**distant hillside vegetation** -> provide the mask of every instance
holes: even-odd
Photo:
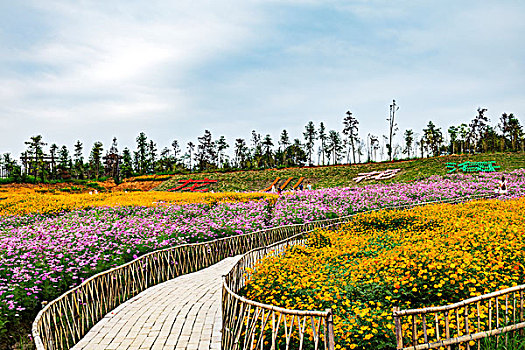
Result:
[[[435,175],[445,175],[448,170],[446,166],[446,162],[483,161],[495,160],[501,168],[497,171],[510,171],[520,168],[525,168],[525,153],[494,153],[492,154],[466,155],[452,155],[429,158],[388,162],[360,164],[294,168],[261,170],[257,171],[240,171],[224,173],[219,172],[213,173],[197,173],[177,175],[157,186],[155,190],[164,191],[179,186],[178,180],[211,178],[219,181],[211,187],[214,191],[257,191],[268,187],[278,177],[282,178],[278,184],[282,184],[290,177],[294,178],[287,187],[288,190],[301,177],[312,184],[313,188],[360,186],[377,182],[378,181],[366,181],[356,184],[352,179],[360,173],[400,168],[402,170],[391,180],[382,180],[383,183],[404,182],[422,179]]]

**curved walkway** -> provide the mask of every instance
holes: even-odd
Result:
[[[108,314],[90,330],[83,339],[72,348],[76,350],[99,350],[120,349],[124,350],[147,349],[220,349],[222,320],[221,307],[222,275],[226,274],[242,256],[226,258],[215,265],[199,271],[178,277],[150,288],[124,303]]]

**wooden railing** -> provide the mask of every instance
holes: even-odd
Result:
[[[451,345],[462,344],[460,348],[471,349],[472,341],[478,350],[481,345],[481,339],[496,335],[520,330],[520,335],[524,335],[522,329],[525,328],[524,309],[524,296],[525,284],[465,300],[451,305],[418,309],[402,310],[395,308],[393,312],[397,345],[397,349],[416,350],[423,349],[444,348],[451,349]],[[504,339],[496,338],[496,342],[507,341],[508,337]],[[406,340],[412,345],[405,346]]]
[[[340,219],[333,219],[313,224],[310,230],[302,232],[278,243],[250,251],[243,256],[223,279],[222,314],[223,327],[222,331],[221,350],[275,349],[303,349],[307,346],[316,350],[321,348],[331,350],[335,349],[332,315],[332,311],[328,309],[324,311],[314,311],[292,310],[258,302],[247,299],[237,294],[245,285],[250,276],[247,272],[247,268],[252,269],[262,258],[270,254],[279,254],[291,246],[304,243],[303,236],[316,228],[332,226],[338,223]]]
[[[323,311],[311,310],[294,310],[282,308],[274,305],[260,303],[243,297],[238,294],[245,286],[258,262],[267,255],[279,255],[292,245],[304,245],[306,234],[318,228],[334,228],[349,221],[358,214],[315,222],[305,225],[301,225],[302,231],[291,237],[269,246],[255,249],[245,254],[223,278],[222,313],[223,319],[221,350],[277,349],[322,349],[333,350],[335,346],[332,317],[332,311],[328,309]],[[408,209],[418,206],[439,203],[456,203],[468,200],[488,198],[493,197],[485,195],[459,199],[442,200],[390,207],[368,211],[404,209]]]
[[[68,349],[78,342],[89,330],[96,323],[100,320],[110,311],[122,303],[150,287],[157,284],[210,266],[228,257],[242,254],[254,248],[269,245],[297,234],[300,230],[301,225],[294,225],[275,228],[198,244],[188,244],[149,253],[121,266],[106,271],[91,277],[78,286],[70,290],[44,307],[37,316],[33,324],[32,333],[37,349],[42,350]]]
[[[202,243],[188,244],[156,251],[144,255],[130,262],[90,277],[81,284],[47,304],[38,314],[33,323],[32,334],[37,350],[54,350],[68,349],[78,342],[90,329],[96,323],[117,306],[148,288],[176,277],[208,267],[228,257],[243,254],[259,247],[265,247],[297,236],[318,227],[324,227],[349,220],[353,215],[344,217],[302,224],[284,226]],[[466,199],[456,199],[428,202],[402,206],[384,208],[375,210],[411,208],[418,205],[436,203],[456,203]],[[242,302],[243,298],[233,295],[243,283],[242,279],[232,278],[229,284],[233,298]],[[487,198],[487,196],[467,197],[467,200]],[[328,311],[322,311],[322,317],[328,317]],[[312,328],[319,329],[320,325],[316,322]],[[283,322],[283,318],[274,321]]]

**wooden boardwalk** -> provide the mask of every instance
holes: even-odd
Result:
[[[197,272],[181,276],[148,289],[118,307],[107,315],[91,329],[87,335],[71,349],[80,350],[99,350],[120,349],[124,350],[147,349],[195,349],[204,350],[209,349],[220,350],[221,344],[221,332],[222,320],[221,309],[222,275],[227,273],[240,258],[240,256],[226,259],[212,266]]]

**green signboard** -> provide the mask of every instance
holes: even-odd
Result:
[[[446,163],[447,170],[449,169],[448,173],[451,173],[459,171],[466,173],[483,172],[494,172],[501,167],[495,165],[497,161],[492,161],[474,162],[466,161],[468,162],[460,163],[450,162]]]

